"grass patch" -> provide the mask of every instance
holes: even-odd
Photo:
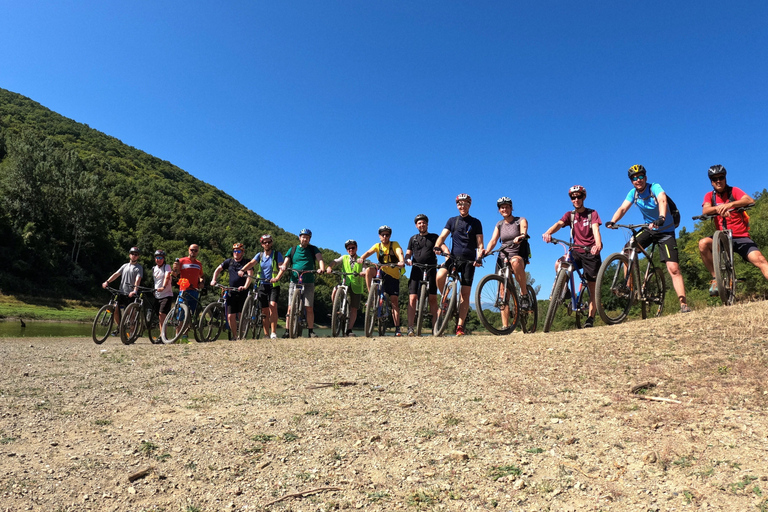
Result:
[[[543,449],[538,447],[533,447],[535,448],[530,448],[524,451],[528,452],[526,453],[537,454],[541,453],[544,451]]]
[[[142,441],[138,449],[139,452],[147,455],[151,455],[157,448],[157,445],[149,441]]]
[[[517,476],[521,475],[522,472],[520,468],[514,465],[505,465],[501,466],[492,466],[489,472],[489,476],[495,481],[499,480],[500,478],[505,477],[510,475]]]
[[[291,442],[296,441],[299,437],[298,435],[294,433],[289,431],[290,432],[285,432],[282,437],[283,441],[286,442]]]

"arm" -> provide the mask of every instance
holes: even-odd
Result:
[[[623,217],[632,205],[632,202],[628,201],[625,199],[622,204],[613,215],[610,222],[611,226],[609,226],[607,221],[606,227],[610,228]]]
[[[599,253],[602,248],[602,241],[598,223],[593,223],[591,227],[595,241],[595,243],[590,250],[591,254],[595,255]]]
[[[405,258],[402,249],[399,245],[395,250],[396,255],[398,259],[398,267],[404,267],[405,265]]]
[[[322,258],[322,253],[318,252],[315,257],[319,264],[319,268],[318,273],[323,273],[325,270],[325,264]]]
[[[103,288],[107,288],[108,284],[116,279],[121,275],[121,271],[119,270],[118,270],[109,277],[102,285]]]
[[[215,286],[217,282],[217,280],[220,274],[223,269],[222,265],[219,265],[215,270],[210,283],[211,286]]]
[[[476,258],[474,264],[474,266],[478,267],[482,265],[482,258],[485,254],[484,247],[484,243],[483,234],[477,234],[476,237],[477,248],[476,251]]]
[[[363,263],[363,262],[368,256],[372,255],[375,251],[374,249],[370,249],[364,253],[358,258],[357,263]]]
[[[444,244],[447,239],[448,235],[449,237],[450,232],[447,228],[443,228],[436,242],[435,243],[435,247],[440,249],[442,252],[444,247],[448,248]],[[445,250],[444,253],[448,253],[450,251]]]
[[[274,277],[272,282],[279,282],[279,281],[288,267],[290,267],[291,259],[289,256],[285,256],[283,262],[278,268],[280,268],[276,277]]]
[[[157,291],[161,292],[165,290],[166,287],[171,285],[171,281],[173,273],[169,270],[170,271],[165,271],[163,282],[161,286],[162,287],[159,287]]]
[[[657,197],[659,212],[659,216],[657,220],[653,223],[656,228],[661,227],[666,219],[667,206],[668,204],[666,193],[662,191]]]
[[[732,202],[725,203],[720,205],[714,206],[709,202],[704,203],[702,210],[702,214],[709,215],[717,214],[727,218],[730,214],[729,210],[754,204],[754,199],[745,193],[741,198]]]
[[[247,263],[238,271],[238,275],[242,277],[244,277],[248,271],[254,267],[255,265],[255,259],[252,259]],[[251,274],[248,275],[252,275],[252,272]]]
[[[484,251],[485,254],[492,252],[492,251],[495,247],[500,235],[500,231],[498,227],[499,226],[496,226],[493,231],[492,236],[487,246]]]
[[[526,218],[520,218],[520,235],[517,236],[513,242],[516,244],[519,244],[525,241],[528,234],[528,223]]]
[[[134,289],[129,295],[130,297],[134,296],[138,293],[138,289],[141,282],[143,276],[139,272],[139,275],[138,273],[134,282]]]
[[[550,227],[542,236],[543,241],[549,243],[553,237],[551,235],[558,231],[566,225],[562,220],[558,220],[555,224]]]

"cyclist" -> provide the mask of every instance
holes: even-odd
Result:
[[[189,282],[189,287],[186,294],[193,299],[187,302],[190,314],[194,316],[199,300],[199,289],[204,283],[204,275],[202,263],[197,258],[199,251],[199,246],[196,244],[191,244],[188,249],[188,256],[176,260],[173,266],[174,275],[180,278],[186,278]]]
[[[713,191],[708,192],[704,197],[702,208],[702,215],[719,215],[715,220],[716,230],[723,230],[724,219],[727,224],[727,228],[732,230],[733,250],[745,260],[756,266],[762,273],[764,277],[768,280],[768,262],[749,235],[749,217],[746,212],[732,212],[733,209],[754,204],[754,199],[737,187],[732,187],[727,184],[725,167],[721,165],[713,165],[708,170],[708,175],[713,187]],[[707,269],[713,277],[709,291],[710,295],[714,296],[719,295],[714,271],[712,251],[713,237],[706,237],[699,240],[699,248],[702,259]]]
[[[268,323],[270,330],[270,339],[277,339],[277,304],[280,293],[280,285],[276,277],[278,273],[278,266],[284,262],[283,254],[273,248],[273,240],[270,234],[263,234],[259,240],[264,250],[258,254],[240,270],[239,275],[243,276],[251,268],[258,265],[257,276],[262,279],[258,291],[258,299],[266,317],[264,326],[266,330]]]
[[[405,267],[404,255],[401,247],[398,242],[391,241],[392,228],[383,224],[378,230],[380,242],[375,244],[356,261],[362,264],[367,257],[375,253],[379,263],[396,263],[399,268],[388,267],[382,268],[383,284],[383,289],[390,297],[392,316],[395,327],[395,336],[402,336],[400,327],[399,308],[398,302],[399,298],[399,280],[401,275],[401,269]],[[366,286],[369,292],[371,283],[376,274],[375,267],[368,267],[365,273]]]
[[[166,263],[166,254],[164,250],[156,250],[154,254],[155,266],[153,269],[154,287],[154,294],[156,301],[156,307],[159,314],[159,325],[162,326],[168,313],[173,305],[172,272],[171,266]]]
[[[364,278],[361,274],[360,276],[347,276],[349,280],[348,294],[349,308],[349,317],[348,328],[345,335],[349,337],[356,337],[352,329],[356,320],[357,313],[360,307],[361,297],[365,287],[364,282]],[[362,265],[357,262],[358,258],[357,251],[358,246],[356,241],[352,239],[348,239],[345,243],[345,248],[348,254],[343,255],[329,263],[326,270],[330,275],[332,268],[338,264],[342,264],[342,271],[347,274],[356,273],[360,274],[362,271]],[[331,298],[332,303],[335,298],[335,288]]]
[[[107,288],[109,283],[121,276],[121,283],[119,289],[122,293],[117,296],[118,307],[114,313],[115,323],[116,327],[120,325],[120,311],[128,305],[136,294],[141,281],[144,275],[144,271],[143,267],[138,261],[140,254],[140,249],[135,246],[130,248],[129,253],[129,262],[124,264],[104,282],[102,284],[102,288]],[[116,329],[111,335],[118,335]]]
[[[464,324],[469,307],[470,293],[476,267],[481,266],[483,251],[483,233],[481,221],[469,215],[472,198],[467,194],[462,193],[456,196],[455,200],[459,215],[449,219],[435,243],[435,252],[440,251],[448,236],[451,235],[452,243],[449,258],[438,272],[436,278],[437,289],[443,289],[450,268],[456,267],[460,275],[461,292],[458,324],[456,330],[456,335],[461,336],[465,334]],[[457,257],[467,261],[462,262],[454,261]]]
[[[648,227],[643,229],[637,237],[637,241],[644,249],[655,242],[659,245],[659,250],[660,261],[664,262],[672,280],[673,286],[678,296],[681,312],[686,313],[691,311],[687,303],[683,278],[678,261],[678,252],[675,235],[675,226],[672,213],[667,196],[662,187],[658,183],[648,184],[646,169],[641,165],[634,165],[628,169],[628,176],[633,185],[622,204],[605,225],[608,229],[615,229],[614,224],[622,218],[633,204],[637,205]]]
[[[434,250],[438,237],[437,233],[428,233],[428,217],[424,214],[418,214],[414,220],[418,233],[413,235],[409,240],[405,255],[405,263],[410,266],[414,263],[433,265],[437,265],[437,257]],[[411,272],[408,284],[409,295],[408,310],[408,336],[415,336],[414,327],[414,320],[419,291],[420,282],[423,278],[425,270],[419,267],[414,267]],[[432,318],[436,318],[437,306],[437,296],[436,271],[428,272],[429,307]],[[442,250],[447,254],[448,248],[443,244]]]
[[[587,195],[586,189],[580,185],[573,185],[568,192],[574,209],[565,213],[561,218],[542,235],[543,240],[549,244],[554,233],[566,226],[571,226],[571,240],[578,245],[589,246],[589,252],[579,247],[574,247],[571,253],[575,268],[583,268],[589,291],[589,313],[583,327],[588,328],[593,327],[596,309],[595,302],[595,287],[597,275],[602,262],[600,254],[602,243],[600,231],[601,220],[597,211],[584,207],[584,201]]]
[[[215,269],[210,284],[211,286],[215,286],[220,273],[224,270],[229,271],[229,286],[238,288],[229,292],[226,297],[227,317],[233,340],[237,340],[238,336],[238,317],[242,311],[249,287],[250,287],[252,271],[247,271],[246,275],[242,276],[239,273],[248,261],[244,257],[244,244],[240,243],[235,243],[232,248],[233,252],[233,257],[225,260]]]
[[[316,262],[319,268],[316,273],[323,273],[325,269],[321,251],[315,246],[310,244],[312,233],[310,229],[301,229],[299,236],[299,244],[293,247],[285,254],[283,262],[276,277],[275,282],[279,281],[286,269],[291,265],[296,271],[314,270]],[[318,338],[314,330],[314,293],[315,275],[307,274],[302,279],[304,286],[304,302],[309,338]],[[289,291],[289,305],[298,282],[298,276],[295,272],[291,272]],[[286,331],[282,338],[289,338],[290,334],[288,328],[290,311],[286,318]]]

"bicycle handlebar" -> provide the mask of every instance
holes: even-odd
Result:
[[[697,216],[693,216],[691,220],[707,220],[715,218],[721,215],[716,213],[714,214],[705,214]],[[739,213],[751,208],[756,204],[754,203],[752,204],[727,210],[729,212]]]
[[[562,245],[567,246],[567,248],[571,248],[576,247],[574,248],[590,249],[591,246],[582,245],[580,244],[576,244],[571,242],[558,239],[552,237],[549,243],[557,244],[561,244]]]

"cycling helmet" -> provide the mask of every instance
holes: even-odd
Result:
[[[129,254],[133,254],[134,253],[140,255],[141,253],[140,249],[138,247],[134,246],[130,248],[129,253]]]
[[[505,204],[510,206],[510,209],[513,209],[513,204],[511,198],[505,196],[501,196],[497,201],[497,208],[499,208],[503,205],[505,205]]]
[[[344,245],[345,249],[347,249],[352,245],[357,246],[357,242],[356,241],[352,239],[348,239],[345,243]]]
[[[233,250],[244,250],[244,244],[240,243],[234,243],[232,247]]]
[[[570,196],[571,198],[574,193],[579,193],[583,195],[583,199],[585,199],[587,195],[586,189],[583,186],[579,185],[573,185],[569,190],[569,198]]]
[[[312,233],[310,229],[305,228],[300,231],[299,235],[308,235],[310,238],[312,235]]]
[[[717,164],[719,165],[714,165],[709,168],[708,171],[708,176],[710,179],[714,176],[719,175],[723,175],[723,176],[727,175],[727,172],[724,166]]]
[[[387,225],[381,225],[383,226],[379,227],[378,232],[381,236],[382,233],[388,232],[391,236],[392,232],[392,228]]]
[[[164,258],[166,257],[166,254],[164,250],[156,250],[154,254],[155,258],[156,257],[160,256]]]
[[[628,176],[630,179],[633,175],[640,174],[647,174],[646,170],[643,165],[632,165],[628,170]]]
[[[260,237],[260,242],[262,243],[268,241],[272,241],[272,238],[270,234],[265,234]]]
[[[470,196],[467,194],[463,193],[456,196],[456,204],[460,201],[465,201],[470,204],[471,204],[472,200]]]
[[[414,222],[415,223],[416,223],[421,220],[422,220],[428,223],[429,221],[427,215],[423,214],[419,214],[415,217]]]

